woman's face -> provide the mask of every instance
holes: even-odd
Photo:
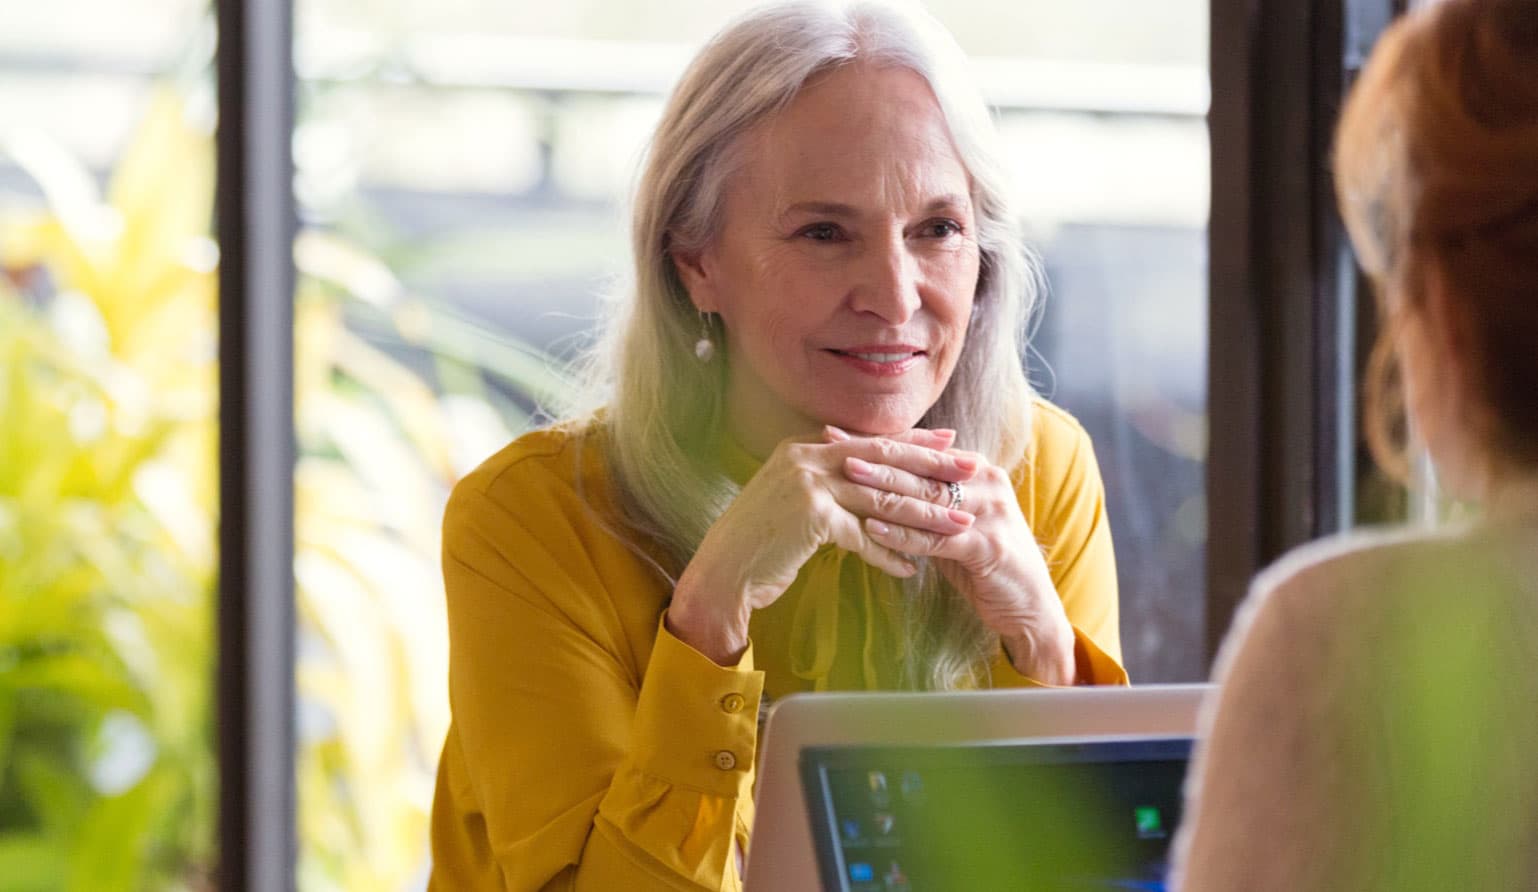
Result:
[[[939,398],[962,351],[980,268],[969,180],[927,82],[909,69],[854,64],[812,80],[786,109],[744,134],[739,167],[728,182],[722,229],[699,258],[674,257],[697,308],[720,315],[727,336],[728,411],[734,434],[749,451],[764,456],[782,439],[833,424],[858,433],[891,434],[910,429]]]

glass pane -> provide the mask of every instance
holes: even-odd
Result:
[[[299,244],[299,429],[304,453],[299,478],[302,879],[306,887],[391,889],[421,884],[434,768],[446,723],[445,640],[436,522],[452,482],[558,404],[568,385],[538,360],[571,357],[591,336],[602,296],[629,263],[622,202],[665,95],[699,43],[751,3],[693,0],[657,6],[610,0],[555,4],[297,0],[301,107],[295,145],[304,228]],[[998,113],[1029,234],[1052,279],[1031,359],[1033,381],[1083,422],[1095,441],[1110,500],[1122,585],[1122,632],[1129,668],[1138,681],[1194,680],[1202,674],[1206,334],[1205,241],[1208,196],[1206,2],[1106,0],[1076,5],[1033,0],[953,0],[933,7],[971,54]]]
[[[1206,390],[1207,358],[1206,239],[1210,174],[1206,121],[1208,4],[1203,0],[1156,4],[1109,0],[1078,4],[980,2],[936,5],[937,12],[976,59],[985,90],[994,96],[1029,240],[1045,261],[1049,290],[1030,358],[1033,385],[1078,418],[1093,440],[1105,483],[1119,571],[1122,640],[1127,666],[1135,682],[1195,681],[1204,679]]]
[[[0,288],[0,878],[5,889],[212,889],[216,800],[211,708],[214,656],[212,600],[216,541],[216,247],[210,236],[214,167],[209,21],[202,0],[153,0],[127,5],[101,0],[8,4],[0,39]]]

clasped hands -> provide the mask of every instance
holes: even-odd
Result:
[[[917,573],[912,557],[927,557],[974,608],[986,626],[998,634],[1017,672],[1043,684],[1075,684],[1074,636],[1036,540],[1021,511],[1008,473],[978,454],[952,448],[954,431],[917,429],[886,437],[855,436],[829,426],[818,441],[783,441],[709,531],[677,582],[666,622],[673,634],[722,665],[732,664],[746,647],[750,614],[777,601],[815,551],[828,543],[859,556],[871,565],[901,579]],[[962,502],[952,509],[953,483],[961,486]]]

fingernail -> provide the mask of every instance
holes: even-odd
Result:
[[[867,520],[867,529],[874,534],[882,536],[888,535],[891,531],[890,527],[882,521],[872,518]]]
[[[975,516],[967,512],[952,509],[947,512],[949,518],[955,523],[962,526],[969,526],[975,521]]]
[[[970,473],[977,470],[977,463],[974,459],[963,457],[957,457],[954,460],[956,466],[961,470]]]
[[[931,433],[937,437],[948,440],[953,440],[956,435],[956,431],[954,429],[943,428],[931,430]]]
[[[826,425],[824,429],[824,433],[827,438],[834,441],[846,441],[850,439],[849,435],[839,428],[832,425]]]
[[[902,571],[901,575],[905,577],[915,575],[918,571],[916,566],[910,563],[904,563],[900,565]]]
[[[874,470],[873,466],[866,462],[856,457],[850,457],[846,459],[846,464],[850,473],[861,476],[870,476]]]

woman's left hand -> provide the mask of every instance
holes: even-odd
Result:
[[[870,517],[863,521],[871,538],[899,553],[934,558],[941,573],[971,602],[986,625],[998,633],[1017,672],[1044,684],[1071,685],[1077,682],[1074,633],[1051,578],[1041,550],[1021,511],[1009,474],[979,454],[951,450],[976,462],[977,472],[961,486],[962,502],[955,506],[977,518],[968,531],[952,535],[940,535]],[[853,482],[883,492],[949,506],[953,498],[948,484],[889,466],[851,457],[845,461],[845,475]]]

